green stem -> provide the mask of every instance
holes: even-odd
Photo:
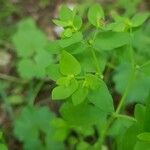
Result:
[[[138,121],[134,118],[126,115],[118,114],[116,116],[117,118],[121,118],[129,120],[135,122],[136,122]]]
[[[116,111],[117,115],[119,113],[125,101],[131,86],[135,75],[135,70],[134,68],[131,72],[127,85],[127,86],[123,95],[117,108]]]
[[[112,115],[107,122],[107,123],[101,134],[101,136],[98,141],[98,145],[96,145],[96,149],[102,150],[102,148],[105,138],[107,134],[107,132],[110,126],[113,122],[115,120],[115,116],[113,115]]]
[[[98,146],[100,149],[101,150],[106,136],[107,134],[107,132],[111,124],[112,124],[116,117],[121,117],[132,120],[134,120],[129,117],[124,116],[120,114],[119,114],[122,107],[125,101],[131,86],[135,75],[135,66],[134,57],[134,53],[132,47],[132,29],[130,29],[130,46],[129,50],[131,62],[132,64],[132,68],[131,72],[126,88],[122,97],[120,101],[119,105],[118,105],[116,110],[115,113],[112,114],[108,120],[104,129],[102,132],[102,134],[99,141],[98,142]]]
[[[101,75],[101,72],[99,66],[98,60],[96,56],[96,54],[93,48],[91,48],[91,52],[93,57],[96,68],[98,74]]]

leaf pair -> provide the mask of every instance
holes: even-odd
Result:
[[[75,76],[79,74],[81,72],[81,68],[80,64],[72,55],[65,51],[63,51],[61,55],[60,61],[59,68],[60,73],[66,77],[62,77],[57,80],[58,87],[57,85],[57,87],[53,89],[52,93],[52,97],[54,100],[65,99],[71,96],[75,91],[78,87],[78,83],[76,79],[75,80]]]
[[[59,15],[59,19],[54,19],[53,22],[57,25],[65,28],[65,32],[64,30],[63,35],[65,37],[69,37],[71,36],[73,32],[77,31],[81,28],[82,24],[82,20],[81,16],[77,15],[76,9],[73,10],[73,11],[67,7],[65,6],[61,6],[60,12]]]

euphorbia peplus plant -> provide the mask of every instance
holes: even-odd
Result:
[[[130,98],[136,102],[140,100],[140,102],[144,101],[148,96],[150,89],[150,65],[149,58],[138,59],[139,53],[135,51],[134,46],[136,37],[134,37],[135,33],[139,30],[140,26],[146,21],[149,16],[149,13],[138,13],[131,18],[123,17],[112,11],[112,16],[113,22],[106,23],[105,14],[102,8],[99,4],[95,4],[89,7],[87,18],[84,15],[84,21],[78,10],[78,7],[71,10],[65,6],[61,6],[59,17],[53,20],[54,23],[64,29],[61,34],[59,40],[51,41],[48,46],[49,51],[53,54],[56,54],[56,63],[50,65],[47,70],[50,78],[56,81],[56,86],[52,92],[52,100],[62,100],[63,103],[60,109],[60,113],[62,117],[67,123],[71,127],[77,131],[80,129],[79,135],[80,139],[77,148],[80,149],[89,149],[96,150],[105,149],[104,145],[105,145],[106,136],[109,136],[113,138],[119,150],[140,150],[140,148],[149,149],[150,145],[150,127],[147,126],[149,121],[146,124],[147,128],[145,128],[139,123],[141,120],[142,124],[147,121],[150,107],[149,108],[149,103],[146,108],[140,104],[136,105],[135,110],[135,117],[125,115],[124,109]],[[122,96],[117,107],[115,108],[110,91],[114,91],[112,87],[106,85],[105,80],[108,84],[111,79],[107,74],[107,71],[110,71],[115,68],[116,72],[113,78],[116,89]],[[98,133],[98,138],[95,143],[91,145],[83,140],[85,135],[90,135],[94,134],[94,127]],[[143,95],[139,97],[134,96],[136,92],[134,87],[141,84],[139,88],[143,88],[147,85]],[[122,65],[126,67],[121,66],[122,71],[118,68]],[[141,116],[146,114],[147,118]]]
[[[16,137],[24,143],[24,149],[56,149],[61,150],[65,149],[64,142],[70,149],[85,150],[104,150],[109,148],[113,150],[149,150],[150,144],[150,118],[150,98],[149,94],[150,88],[150,64],[149,37],[150,33],[149,26],[143,23],[149,18],[149,13],[138,13],[131,17],[119,16],[116,12],[112,11],[112,18],[106,17],[103,9],[98,3],[90,6],[87,10],[80,12],[82,7],[76,7],[72,10],[64,6],[61,7],[59,17],[52,21],[57,25],[64,29],[63,30],[58,40],[48,42],[46,37],[36,26],[34,21],[30,19],[24,20],[19,23],[17,32],[13,37],[13,43],[16,48],[19,59],[17,63],[17,69],[20,76],[28,80],[36,79],[40,79],[40,86],[42,81],[48,74],[49,78],[56,82],[56,86],[52,91],[52,100],[57,101],[63,101],[59,111],[62,118],[57,118],[45,108],[35,107],[34,106],[25,108],[21,114],[19,119],[15,121],[15,127],[14,132]],[[126,105],[132,103],[140,103],[135,106],[134,116],[126,115]],[[118,102],[118,96],[116,96],[116,92],[122,95]],[[45,139],[40,137],[41,132],[45,135]],[[24,126],[24,121],[26,124],[29,120],[29,125]],[[43,121],[38,120],[42,116]],[[92,141],[88,140],[88,137],[92,138]],[[25,134],[20,134],[22,130]],[[50,126],[49,122],[53,123]],[[108,21],[106,18],[110,18]]]

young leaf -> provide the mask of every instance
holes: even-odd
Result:
[[[101,19],[105,18],[104,17],[104,13],[102,8],[99,4],[95,4],[89,8],[88,15],[89,22],[93,25],[97,27],[100,27],[100,23]]]
[[[53,22],[58,26],[63,27],[67,27],[71,25],[67,22],[62,21],[57,19],[53,19]]]
[[[72,80],[68,86],[61,85],[54,88],[52,92],[52,99],[55,100],[61,100],[65,99],[69,97],[77,90],[78,86],[78,82],[74,79],[72,79]]]
[[[72,56],[72,55],[65,51],[63,51],[61,55],[60,62],[60,72],[64,75],[76,75],[80,73],[81,72],[81,68],[80,64],[76,59],[76,58]]]
[[[73,23],[74,27],[78,30],[81,28],[82,24],[82,20],[81,16],[75,15],[74,18]]]
[[[64,31],[62,34],[64,37],[68,37],[68,38],[72,36],[72,30],[69,28],[68,28],[65,30]]]
[[[112,96],[111,96],[105,83],[103,82],[105,81],[99,80],[99,87],[95,90],[91,90],[88,95],[88,97],[89,101],[95,105],[96,106],[103,110],[105,112],[113,112],[114,110],[113,101]]]
[[[82,33],[81,32],[77,32],[75,33],[71,36],[71,37],[63,39],[59,41],[59,45],[63,48],[65,48],[71,45],[82,41],[83,37]]]
[[[73,93],[72,97],[72,101],[74,105],[77,105],[83,102],[86,98],[88,93],[88,89],[86,87],[82,87],[82,83],[81,85],[79,85],[78,89]]]

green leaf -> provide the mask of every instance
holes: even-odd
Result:
[[[62,21],[57,19],[53,19],[53,22],[58,26],[63,27],[67,27],[71,25],[67,22]]]
[[[81,16],[75,15],[74,18],[73,23],[74,27],[78,30],[82,27],[82,20]]]
[[[54,139],[56,139],[58,141],[64,141],[67,137],[69,133],[69,127],[66,122],[62,119],[61,118],[57,118],[52,121],[52,125],[54,128],[55,129],[54,134]]]
[[[67,102],[69,103],[66,103],[62,106],[60,110],[62,117],[66,120],[69,125],[74,126],[86,128],[84,127],[90,127],[90,126],[95,124],[100,121],[100,116],[103,116],[104,114],[104,112],[103,112],[99,109],[98,108],[91,105],[85,104],[83,103],[79,105],[75,106],[71,103]]]
[[[117,32],[121,32],[125,31],[126,25],[124,22],[115,22],[111,23],[106,26],[106,30],[111,30]]]
[[[137,136],[139,140],[146,142],[150,142],[150,132],[144,132],[142,133],[141,133]]]
[[[47,68],[46,72],[47,72],[48,77],[52,80],[56,81],[57,80],[62,76],[59,70],[59,64],[50,64]]]
[[[77,90],[73,93],[72,97],[72,101],[74,105],[77,105],[83,102],[86,98],[88,94],[88,89],[84,87],[82,87],[82,84],[80,84]]]
[[[62,5],[60,10],[59,15],[60,20],[65,21],[72,21],[74,16],[74,14],[72,10],[71,10],[66,6]]]
[[[137,121],[137,122],[142,130],[143,130],[144,126],[145,114],[146,110],[145,106],[144,106],[140,104],[136,104],[134,112],[134,115]]]
[[[112,96],[111,96],[105,83],[103,82],[105,81],[99,80],[99,87],[95,90],[91,90],[88,95],[88,97],[89,101],[95,105],[96,106],[103,110],[105,112],[113,112],[114,110],[113,101]]]
[[[68,86],[62,85],[55,87],[52,92],[52,99],[55,100],[61,100],[65,99],[69,97],[75,92],[78,87],[78,82],[74,79],[73,78],[70,82],[70,84]]]
[[[140,102],[144,102],[147,97],[149,93],[150,85],[150,80],[149,76],[146,75],[139,70],[137,70],[136,73],[135,78],[131,81],[133,82],[128,93],[126,103]],[[115,87],[118,92],[122,94],[123,94],[125,89],[127,85],[127,81],[129,80],[130,73],[131,75],[132,68],[131,64],[126,62],[122,62],[116,69],[116,71],[114,75],[113,80],[115,83]]]
[[[44,48],[47,43],[47,39],[44,33],[38,29],[35,25],[35,22],[32,20],[29,21],[28,18],[27,20],[23,20],[19,25],[19,27],[16,33],[13,35],[12,40],[17,52],[18,56],[23,57],[28,57],[33,55],[36,51],[40,51],[44,49]]]
[[[47,109],[49,108],[44,107],[38,108],[40,107],[33,107],[25,107],[17,118],[14,123],[14,134],[16,138],[23,142],[23,146],[25,150],[34,149],[40,149],[38,150],[45,149],[54,149],[59,150],[62,148],[55,146],[58,144],[59,146],[63,144],[53,140],[53,127],[51,126],[51,122],[54,117],[54,115]],[[40,139],[41,132],[44,136],[45,137],[41,139],[43,140]],[[44,141],[44,145],[43,143]],[[63,150],[63,148],[61,149]]]
[[[55,40],[53,41],[49,41],[46,46],[45,49],[48,51],[52,54],[58,54],[60,52],[61,48],[59,44],[59,40]]]
[[[76,59],[76,58],[72,56],[72,55],[65,51],[63,51],[61,55],[60,62],[60,72],[64,75],[76,75],[80,73],[81,72],[81,68],[80,64]]]
[[[32,138],[37,138],[38,134],[38,130],[41,129],[45,131],[46,130],[45,127],[49,127],[48,123],[50,120],[52,116],[53,119],[53,115],[51,114],[50,113],[47,108],[40,108],[34,107],[36,108],[29,107],[25,107],[22,111],[19,117],[15,122],[15,127],[14,132],[17,137],[22,141],[27,140],[27,141],[31,139]],[[39,116],[41,119],[43,120],[39,120]],[[26,126],[23,125],[26,124]]]
[[[99,4],[95,4],[93,5],[89,8],[88,15],[89,22],[93,25],[97,27],[100,27],[100,23],[101,19],[105,18],[104,17],[104,13],[102,8]]]
[[[82,68],[84,68],[84,71],[87,72],[97,72],[97,70],[95,66],[95,63],[94,63],[92,54],[90,48],[87,48],[83,53],[79,53],[77,56],[78,59],[80,63]],[[104,71],[106,64],[106,60],[107,60],[105,55],[100,54],[99,52],[95,51],[98,61],[98,64],[101,71],[102,72]]]
[[[21,77],[26,79],[30,79],[34,77],[35,77],[36,67],[36,65],[32,60],[28,59],[23,59],[19,61],[18,64],[17,69]]]
[[[150,15],[150,13],[138,13],[132,18],[131,22],[132,20],[132,25],[133,27],[137,27],[141,25],[147,20]]]
[[[85,78],[84,86],[89,88],[93,90],[97,89],[99,87],[100,83],[100,81],[98,77],[92,74],[87,74],[86,73]]]
[[[68,85],[69,87],[70,82],[71,82],[69,77],[62,77],[58,79],[56,83],[59,85],[62,85],[67,87]]]
[[[46,68],[53,62],[52,55],[50,54],[51,53],[45,50],[42,50],[36,53],[38,54],[35,55],[35,59],[36,65],[43,67],[41,68]]]
[[[82,41],[83,37],[82,33],[81,32],[77,32],[73,34],[70,38],[66,38],[59,41],[59,45],[63,48],[67,47],[71,45]]]
[[[18,24],[18,28],[25,31],[30,30],[32,30],[36,28],[36,24],[34,20],[32,18],[29,18],[25,19],[19,22]]]
[[[109,135],[115,138],[118,137],[122,136],[124,133],[125,135],[125,133],[128,129],[129,127],[133,125],[133,121],[131,121],[127,119],[121,118],[117,118],[113,124],[112,125],[110,129],[109,130]]]
[[[110,32],[103,32],[98,34],[93,44],[94,48],[99,51],[106,50],[111,50],[125,45],[129,44],[130,40],[130,36],[129,33],[121,32],[114,32],[108,31]]]
[[[139,129],[137,125],[135,124],[130,127],[128,129],[124,135],[122,141],[122,148],[120,149],[125,150],[133,150],[135,145],[137,141],[137,136],[139,133]]]
[[[69,28],[68,28],[65,30],[64,31],[62,34],[64,37],[71,37],[72,35],[72,30]]]
[[[81,42],[76,43],[71,45],[67,47],[66,46],[67,52],[68,52],[72,54],[80,54],[86,50],[87,46],[87,44],[86,43],[81,41]]]

